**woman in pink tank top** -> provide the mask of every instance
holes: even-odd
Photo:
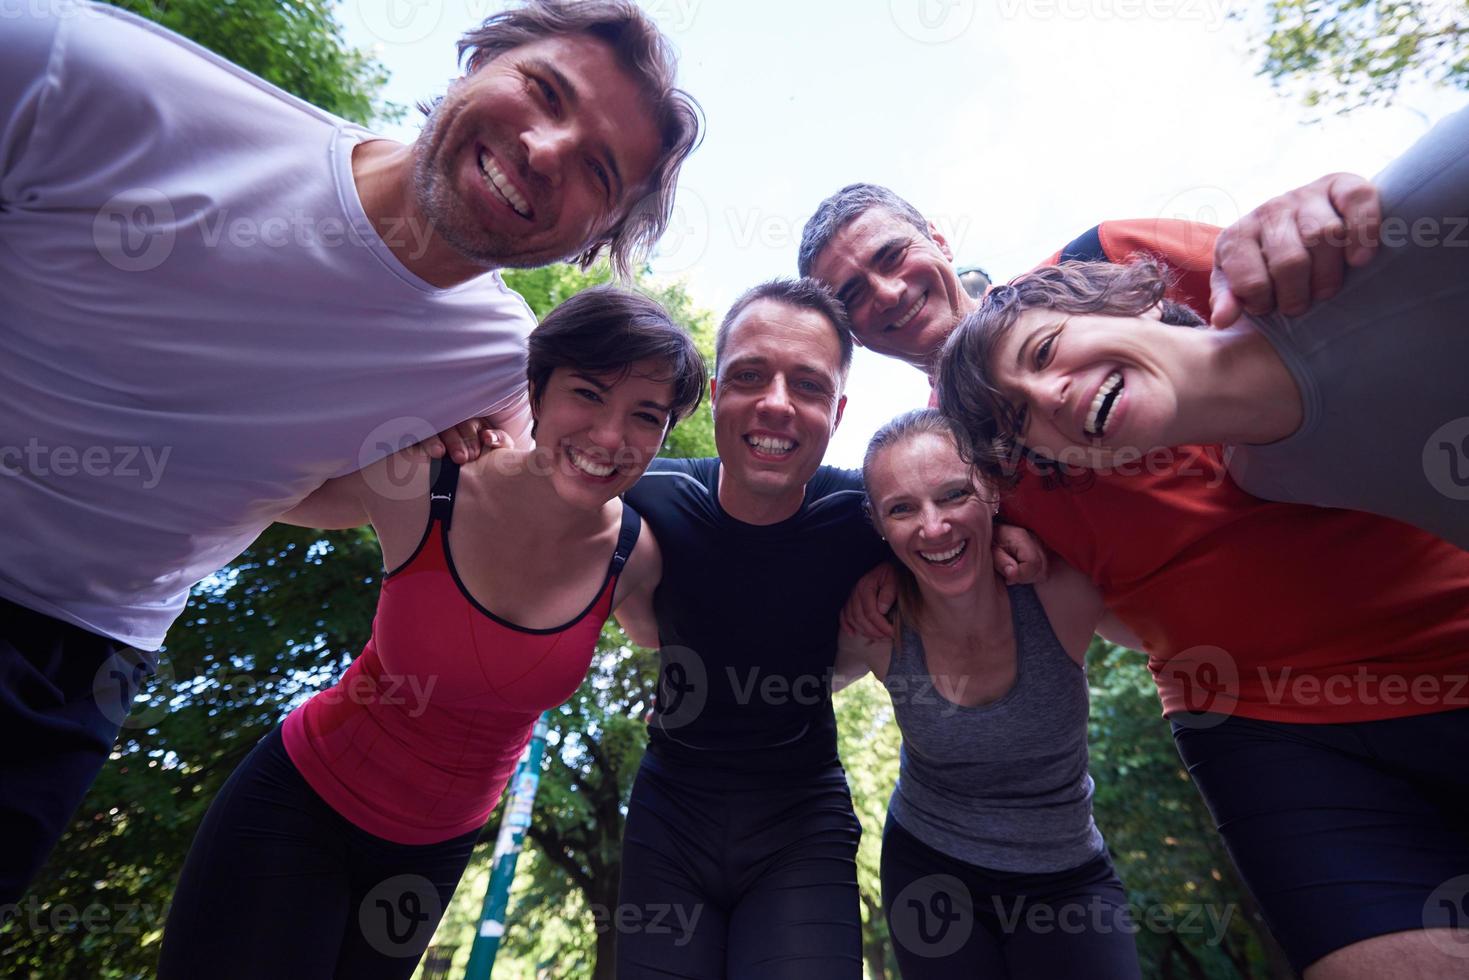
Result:
[[[605,620],[620,601],[655,588],[662,568],[655,542],[619,496],[639,478],[672,426],[696,407],[706,382],[705,366],[691,339],[657,303],[631,292],[602,286],[576,295],[551,312],[529,338],[528,378],[536,448],[496,451],[468,464],[432,463],[412,448],[324,485],[285,518],[293,524],[331,528],[371,523],[381,544],[386,572],[369,641],[339,681],[295,709],[243,762],[212,802],[185,864],[166,927],[159,977],[407,978],[411,975],[542,712],[567,700],[583,681]]]

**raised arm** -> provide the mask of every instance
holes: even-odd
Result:
[[[1211,322],[1217,327],[1229,327],[1244,313],[1263,315],[1277,311],[1288,316],[1300,316],[1313,304],[1330,298],[1340,289],[1347,268],[1364,266],[1377,251],[1382,207],[1378,191],[1367,179],[1348,173],[1334,173],[1267,201],[1222,232],[1216,244],[1212,284]]]

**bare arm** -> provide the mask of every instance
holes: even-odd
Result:
[[[1104,612],[1096,631],[1105,639],[1114,644],[1138,651],[1143,651],[1143,644],[1136,634],[1113,613],[1109,610]]]
[[[885,674],[892,645],[892,640],[875,640],[841,628],[838,639],[838,648],[832,685],[833,693],[862,678],[870,671],[881,680]]]
[[[369,523],[367,508],[362,496],[363,483],[359,472],[328,480],[289,511],[277,518],[278,522],[301,527],[328,529],[344,529],[358,527]]]
[[[1220,328],[1233,324],[1244,313],[1263,315],[1277,310],[1287,316],[1298,316],[1339,291],[1347,268],[1365,266],[1376,252],[1382,207],[1377,189],[1363,177],[1336,172],[1281,195],[1261,205],[1222,232],[1216,243],[1212,287],[1211,323]]]
[[[645,521],[637,544],[618,585],[618,591],[614,599],[614,614],[619,624],[636,645],[656,650],[661,643],[652,598],[661,579],[661,550]]]
[[[1105,610],[1099,590],[1088,578],[1057,556],[1053,555],[1049,559],[1050,574],[1047,580],[1035,586],[1057,638],[1072,660],[1083,665],[1088,647]]]

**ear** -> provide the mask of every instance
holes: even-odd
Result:
[[[833,434],[840,424],[847,401],[847,396],[843,394],[839,399],[836,409],[835,417],[832,424]]]
[[[714,404],[717,400],[717,385],[718,383],[716,378],[711,377],[709,380],[709,397],[712,411]]]
[[[1161,322],[1163,318],[1161,302],[1142,312],[1139,316]]]
[[[951,262],[953,261],[953,254],[951,249],[944,236],[940,233],[932,222],[928,222],[928,227],[931,238],[939,248],[944,257]]]

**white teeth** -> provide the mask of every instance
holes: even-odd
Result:
[[[1084,427],[1087,436],[1097,437],[1104,434],[1106,419],[1101,411],[1115,391],[1119,393],[1123,385],[1123,378],[1120,372],[1114,371],[1107,378],[1097,392],[1089,408]],[[1107,413],[1110,414],[1110,406]]]
[[[567,456],[576,468],[594,477],[603,478],[610,476],[615,472],[616,467],[612,465],[599,465],[572,450],[568,449]]]
[[[489,184],[519,215],[526,218],[530,218],[530,208],[528,203],[507,178],[487,152],[482,151],[479,156],[479,168]]]
[[[917,314],[923,307],[929,294],[925,293],[920,295],[900,319],[893,325],[893,329],[899,330],[905,327]]]
[[[967,547],[967,541],[965,541],[951,549],[943,552],[935,553],[919,551],[920,556],[927,561],[935,563],[943,563],[955,558],[963,552]]]
[[[746,436],[747,443],[756,448],[766,453],[783,454],[793,451],[796,445],[794,441],[765,436]]]

